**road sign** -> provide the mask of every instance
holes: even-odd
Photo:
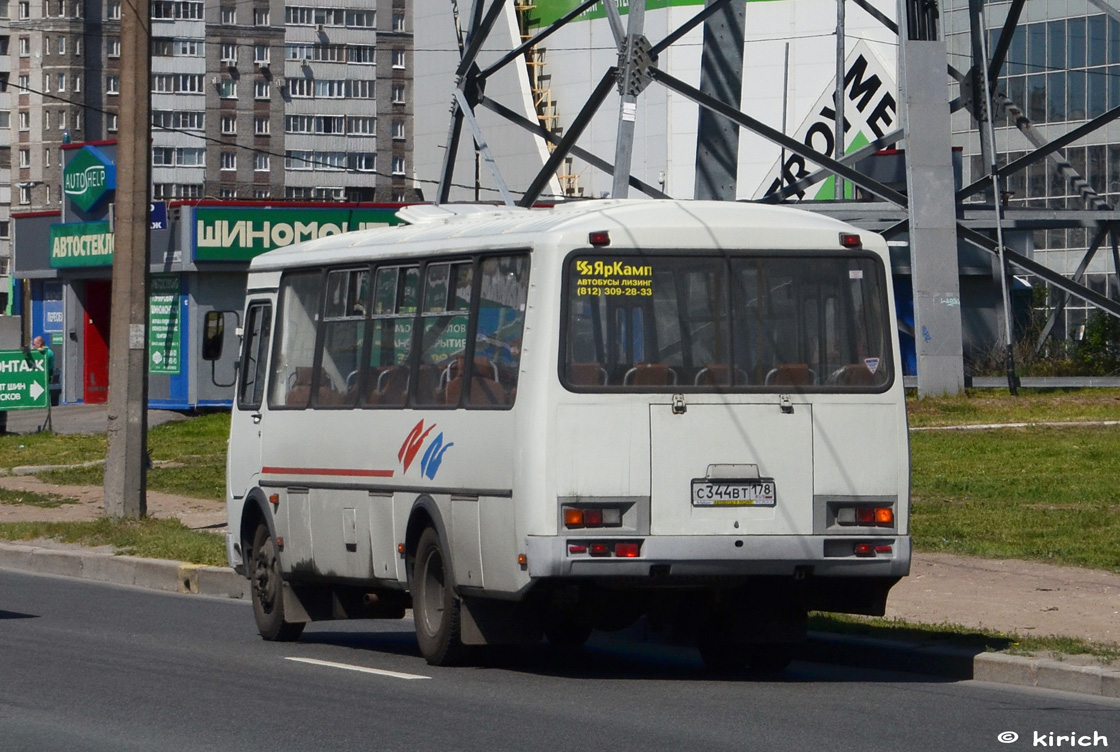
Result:
[[[0,350],[0,410],[29,409],[44,409],[49,407],[48,375],[45,368],[43,354],[35,351],[27,352],[20,350]]]

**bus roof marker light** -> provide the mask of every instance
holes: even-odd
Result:
[[[840,233],[839,237],[840,245],[844,248],[860,248],[862,244],[860,235],[848,233]]]
[[[589,232],[588,241],[591,246],[599,247],[608,246],[610,245],[610,239],[609,232],[605,231],[598,231],[594,232]]]
[[[273,493],[269,497],[269,501],[274,507],[278,507],[280,499],[278,494]]]

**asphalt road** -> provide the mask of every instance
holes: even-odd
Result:
[[[268,644],[257,638],[248,604],[116,587],[81,581],[0,571],[0,750],[21,750],[336,750],[860,750],[1037,750],[1034,733],[1106,737],[1109,748],[1120,746],[1120,701],[967,682],[949,683],[918,676],[798,663],[777,678],[730,680],[708,677],[692,651],[604,640],[565,656],[542,648],[489,654],[485,665],[452,669],[429,668],[417,653],[409,622],[322,623],[310,626],[298,644]],[[997,734],[1019,733],[1016,743],[1000,743]]]

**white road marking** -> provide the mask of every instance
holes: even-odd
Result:
[[[404,673],[364,667],[353,665],[299,657],[284,657],[287,660],[321,666],[341,669],[407,680],[430,679],[431,677],[427,676]]]

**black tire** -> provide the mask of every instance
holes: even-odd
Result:
[[[420,651],[429,664],[441,666],[454,665],[463,659],[465,652],[461,639],[461,602],[454,592],[439,536],[433,528],[426,528],[418,542],[412,570],[412,594],[415,628]]]
[[[696,634],[696,644],[706,669],[713,673],[722,674],[738,674],[745,670],[751,656],[750,645],[744,641],[733,611],[712,608],[704,617],[698,626]]]
[[[798,644],[790,643],[759,643],[751,646],[749,662],[751,670],[763,673],[775,673],[784,670],[793,660]]]
[[[255,533],[249,570],[252,606],[258,630],[263,639],[270,641],[286,642],[298,640],[305,627],[303,622],[289,622],[285,620],[283,601],[283,583],[275,543],[266,524],[260,524]]]
[[[549,615],[546,619],[543,629],[545,636],[551,646],[558,648],[570,649],[580,647],[586,643],[592,633],[592,627],[563,616]]]

